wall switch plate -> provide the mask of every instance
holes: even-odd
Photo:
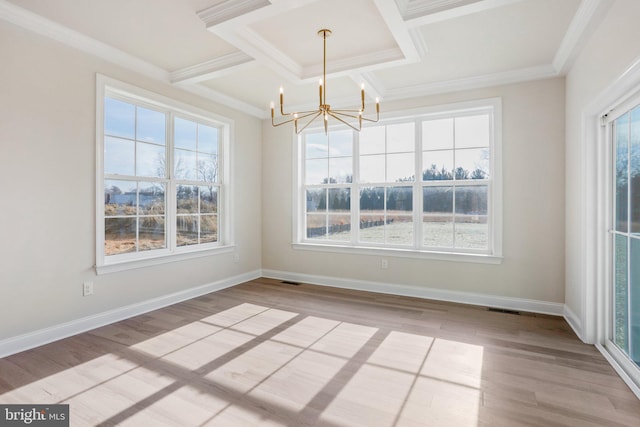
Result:
[[[382,259],[381,262],[381,269],[387,269],[388,267],[388,260],[386,259]]]

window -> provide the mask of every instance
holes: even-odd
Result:
[[[613,158],[612,167],[613,176],[612,225],[610,231],[611,238],[612,278],[612,339],[615,344],[637,368],[640,364],[640,263],[633,261],[640,258],[640,104],[629,110],[622,109],[610,123],[611,130]]]
[[[326,136],[323,129],[307,130],[299,138],[298,152],[300,181],[296,217],[298,221],[296,247],[307,249],[365,251],[377,250],[392,250],[407,256],[449,257],[479,261],[498,262],[501,254],[500,108],[500,100],[490,100],[453,106],[447,111],[426,111],[416,112],[363,128],[360,133],[345,129],[331,129]]]
[[[98,77],[97,140],[98,201],[97,206],[97,270],[109,270],[109,266],[128,264],[162,257],[192,254],[197,252],[217,250],[228,247],[231,241],[227,231],[228,199],[224,197],[228,180],[225,175],[230,127],[229,122],[202,111],[104,77]]]

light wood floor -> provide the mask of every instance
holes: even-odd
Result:
[[[259,279],[0,360],[0,403],[70,403],[72,426],[100,425],[163,426],[365,426],[640,426],[640,403],[595,348],[581,343],[562,318],[489,312],[484,308],[305,285],[288,285],[273,280]]]

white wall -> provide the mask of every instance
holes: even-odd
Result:
[[[584,137],[583,115],[593,102],[606,93],[607,88],[613,84],[632,64],[640,58],[640,26],[637,21],[640,16],[640,2],[633,0],[617,0],[610,8],[600,24],[590,37],[567,75],[566,86],[566,237],[566,305],[576,316],[579,329],[592,329],[582,338],[589,341],[593,340],[595,313],[587,311],[585,303],[587,282],[595,280],[594,262],[586,249],[592,242],[588,241],[589,226],[586,215],[593,214],[593,207],[588,204],[587,196],[596,184],[593,169],[587,170],[588,157],[589,145],[594,141],[587,141]]]
[[[259,120],[159,82],[148,79],[7,23],[0,20],[0,207],[0,340],[136,303],[259,270],[261,265],[261,202],[259,185],[261,173],[261,124]],[[124,272],[96,276],[93,268],[95,261],[95,72],[118,79],[232,119],[235,123],[233,178],[234,182],[235,216],[233,221],[240,262],[234,264],[232,254],[213,256]],[[86,279],[95,282],[95,296],[81,297],[81,285]]]
[[[381,270],[379,256],[339,254],[292,249],[292,131],[284,127],[274,129],[268,122],[263,123],[263,269],[281,272],[313,275],[370,282],[384,282],[415,287],[432,288],[560,303],[564,303],[564,137],[565,91],[564,78],[533,82],[382,104],[383,112],[502,96],[503,108],[504,241],[504,262],[500,265],[493,265],[398,258],[389,258],[389,269]]]

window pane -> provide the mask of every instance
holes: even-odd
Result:
[[[199,215],[179,215],[177,218],[177,229],[176,234],[178,246],[194,245],[198,243],[199,219]]]
[[[200,153],[197,155],[198,161],[198,174],[197,179],[200,181],[215,183],[218,182],[218,158],[217,154],[212,154]]]
[[[165,146],[158,145],[140,142],[136,142],[137,149],[136,158],[136,176],[153,177],[165,177]]]
[[[328,157],[328,140],[327,136],[322,133],[314,133],[312,134],[307,134],[305,137],[305,155],[307,159],[318,158],[324,158]]]
[[[107,135],[118,136],[126,138],[134,139],[135,135],[135,106],[121,101],[106,97],[105,98],[104,133]]]
[[[139,220],[139,251],[143,251],[166,248],[165,229],[165,221],[164,216],[152,216],[150,217],[141,217]]]
[[[428,151],[423,153],[423,181],[446,180],[453,180],[453,164],[454,150],[443,150],[441,151]]]
[[[334,213],[343,212],[350,212],[350,189],[346,188],[334,188],[329,190],[329,211]]]
[[[135,142],[130,140],[104,136],[104,174],[111,174],[128,175],[133,176],[135,173],[134,167],[135,155]]]
[[[455,248],[472,249],[486,249],[488,246],[488,225],[486,216],[462,217],[455,216]]]
[[[174,172],[176,179],[189,180],[197,180],[198,175],[197,170],[197,157],[195,152],[188,151],[182,150],[175,150],[174,160],[175,164]]]
[[[343,158],[329,158],[329,183],[351,183],[353,176],[352,157],[345,157]]]
[[[105,180],[104,184],[105,198],[105,216],[120,216],[137,215],[137,183],[133,181]]]
[[[488,187],[484,186],[463,186],[455,188],[455,247],[459,248],[474,249],[483,249],[488,247],[488,224],[487,215]]]
[[[183,119],[176,117],[174,121],[174,144],[175,148],[180,148],[195,151],[197,148],[196,139],[197,141],[197,126],[196,122]]]
[[[427,247],[453,247],[454,224],[453,223],[453,215],[444,215],[431,214],[423,216],[423,245]]]
[[[468,215],[466,216],[487,215],[488,192],[488,186],[458,186],[455,190],[455,212],[457,217]]]
[[[446,119],[430,120],[422,122],[422,146],[423,150],[453,149],[453,118],[448,118]]]
[[[305,171],[305,182],[307,185],[320,184],[324,184],[328,183],[328,159],[315,159],[313,160],[306,160]]]
[[[490,136],[489,115],[479,115],[477,116],[457,117],[455,120],[455,148],[484,147],[489,147]]]
[[[308,189],[306,192],[306,211],[309,212],[326,211],[327,207],[326,199],[327,191],[326,189]]]
[[[415,181],[415,157],[413,153],[407,153],[403,154],[391,154],[387,155],[387,182],[411,182]]]
[[[332,132],[329,136],[329,156],[334,157],[343,157],[352,156],[353,150],[353,132],[349,130],[345,131]]]
[[[349,241],[351,238],[351,216],[347,214],[347,215],[328,215],[329,224],[328,235],[328,239],[336,241]]]
[[[630,323],[629,354],[631,358],[636,364],[640,366],[640,262],[636,261],[640,259],[640,239],[632,238],[630,241],[630,259],[629,304],[630,308],[629,319]]]
[[[441,216],[452,216],[453,212],[453,187],[425,187],[423,190],[423,211],[426,216],[434,215],[434,217]]]
[[[194,186],[189,186],[181,185],[177,187],[177,214],[192,213],[198,213],[198,187]]]
[[[479,149],[468,149],[456,150],[455,155],[455,159],[456,167],[455,171],[456,179],[489,179],[489,148],[481,148]],[[464,172],[460,172],[461,168]]]
[[[404,213],[411,212],[413,208],[412,198],[413,194],[413,187],[389,187],[387,190],[387,210],[389,216],[393,211]]]
[[[386,234],[386,243],[396,245],[408,245],[413,244],[413,217],[404,215],[390,215],[387,217]]]
[[[614,298],[614,330],[613,332],[615,344],[628,354],[629,350],[628,335],[629,320],[628,305],[629,300],[628,285],[628,237],[619,235],[615,235],[614,244]]]
[[[209,243],[218,241],[218,232],[217,215],[202,215],[200,218],[200,243]]]
[[[630,114],[625,114],[619,118],[614,122],[615,130],[616,158],[615,162],[616,172],[616,186],[615,203],[616,231],[628,232],[628,191],[629,187],[628,176],[629,158],[628,154],[629,148],[629,126]]]
[[[160,112],[138,107],[137,110],[137,123],[136,138],[137,140],[151,142],[164,145],[166,132],[165,114]]]
[[[211,154],[217,154],[218,150],[218,129],[214,127],[201,124],[198,124],[198,151]]]
[[[391,153],[394,152],[415,152],[415,130],[414,132],[415,124],[412,122],[409,123],[405,123],[392,125],[387,126],[387,152]]]
[[[306,219],[306,232],[307,238],[312,239],[326,239],[326,226],[327,216],[323,214],[307,214]]]
[[[136,252],[136,217],[131,218],[105,218],[105,256],[114,255],[132,252]]]
[[[218,191],[217,187],[209,186],[199,186],[200,204],[200,213],[217,213],[218,199]]]
[[[142,215],[165,215],[165,185],[160,183],[142,183],[138,186],[140,187],[139,194],[139,213]]]
[[[367,127],[362,129],[359,136],[359,151],[361,155],[385,153],[385,126],[374,126],[372,127]]]
[[[630,194],[630,201],[631,219],[630,226],[632,234],[640,234],[640,107],[636,107],[631,113],[631,124],[630,147],[629,171],[631,183]]]
[[[370,187],[361,189],[360,194],[360,210],[368,214],[376,213],[378,212],[383,215],[384,213],[384,187]]]
[[[365,183],[384,182],[385,180],[385,154],[380,155],[369,155],[360,157],[360,181]]]
[[[384,214],[384,210],[378,215],[361,215],[359,227],[360,227],[360,236],[359,240],[363,242],[376,243],[385,243],[385,229],[384,225],[385,221]]]

